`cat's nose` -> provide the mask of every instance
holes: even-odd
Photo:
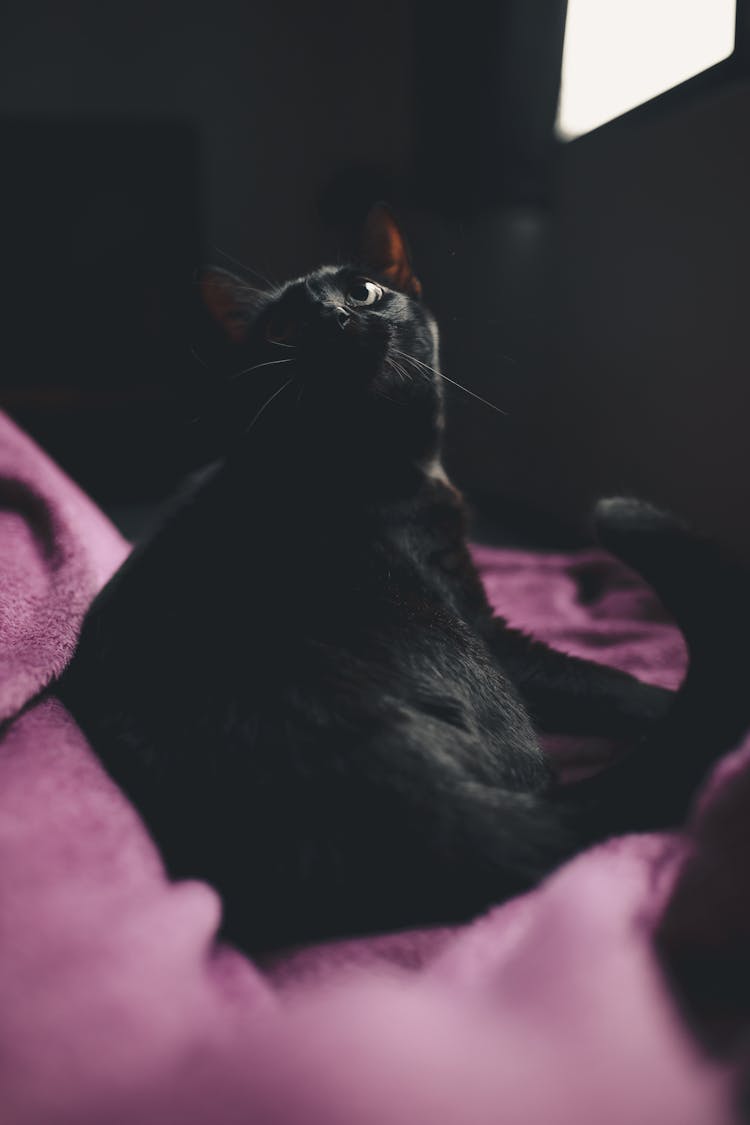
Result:
[[[335,312],[338,325],[342,330],[346,328],[351,319],[351,314],[344,306],[335,306]]]

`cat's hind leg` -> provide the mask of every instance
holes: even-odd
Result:
[[[511,628],[499,617],[490,622],[489,643],[493,656],[518,689],[536,727],[558,733],[601,736],[614,738],[633,737],[647,730],[653,722],[665,716],[673,702],[675,692],[644,682],[625,672],[606,665],[567,654]]]

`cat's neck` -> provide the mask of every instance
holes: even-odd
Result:
[[[240,480],[262,481],[272,501],[274,494],[282,504],[292,497],[306,497],[327,505],[347,504],[352,509],[364,504],[413,499],[429,486],[452,487],[442,463],[439,440],[426,442],[413,450],[386,442],[360,442],[355,434],[333,444],[310,434],[270,431],[256,433],[252,442],[244,443],[229,455],[228,463]]]

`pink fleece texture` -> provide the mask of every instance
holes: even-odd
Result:
[[[18,713],[69,659],[86,605],[127,553],[128,547],[104,517],[28,438],[0,415],[0,715],[10,721],[0,742],[0,1122],[4,1125],[162,1125],[199,1123],[272,1125],[719,1125],[731,1121],[732,1074],[702,1055],[670,994],[651,940],[665,909],[677,918],[674,942],[705,927],[705,903],[713,893],[711,941],[735,941],[745,914],[735,908],[750,847],[746,831],[712,830],[711,803],[696,831],[687,867],[688,839],[655,835],[617,839],[575,859],[531,893],[504,904],[467,926],[343,941],[276,956],[261,966],[215,940],[222,905],[212,888],[199,883],[171,884],[136,812],[106,775],[69,714],[50,697]],[[677,683],[685,660],[680,639],[638,580],[597,552],[547,555],[476,548],[492,602],[514,622],[571,651],[605,660],[662,683]],[[750,796],[740,754],[725,789],[734,823],[746,824]]]

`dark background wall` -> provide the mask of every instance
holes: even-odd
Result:
[[[284,276],[318,259],[325,246],[315,223],[317,198],[336,168],[361,163],[400,172],[412,148],[410,75],[411,57],[410,5],[390,0],[378,4],[377,17],[363,20],[357,5],[331,0],[325,7],[288,0],[262,4],[248,0],[218,0],[209,6],[192,0],[130,0],[125,4],[80,0],[34,0],[9,7],[4,16],[0,44],[0,108],[5,116],[26,116],[181,121],[194,129],[199,150],[204,237]]]
[[[458,340],[454,362],[471,355],[472,387],[510,410],[506,420],[460,404],[460,462],[465,479],[480,489],[492,486],[567,521],[579,522],[597,495],[624,491],[648,496],[686,514],[703,528],[748,552],[750,496],[748,282],[750,231],[750,85],[739,80],[663,112],[591,134],[557,150],[552,201],[549,209],[502,211],[464,241],[461,252],[481,265],[482,282],[472,314],[470,340]]]
[[[193,270],[208,259],[231,265],[222,252],[277,280],[351,248],[366,204],[385,195],[406,218],[425,289],[443,328],[444,371],[507,411],[504,416],[452,391],[449,461],[458,481],[510,517],[528,510],[576,526],[595,494],[628,488],[668,503],[750,550],[744,515],[748,497],[745,295],[750,88],[739,82],[563,146],[552,138],[565,4],[531,0],[465,4],[450,13],[416,0],[385,2],[370,10],[336,0],[323,7],[287,0],[266,4],[221,0],[212,5],[134,0],[126,5],[45,0],[5,11],[0,28],[0,139],[5,155],[0,218],[6,265],[0,285],[6,346],[0,398],[104,504],[156,500],[209,452],[194,417],[196,387],[211,377],[190,352],[196,337]]]
[[[748,262],[750,241],[750,88],[745,81],[716,92],[672,114],[620,134],[601,132],[564,151],[560,169],[559,252],[560,384],[572,386],[573,398],[557,392],[553,406],[562,426],[576,435],[560,500],[572,508],[591,495],[589,465],[595,465],[597,483],[607,491],[625,486],[686,512],[709,531],[748,547],[750,500],[750,363]]]

